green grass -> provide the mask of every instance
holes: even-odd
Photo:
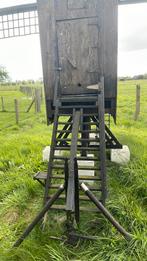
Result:
[[[19,126],[15,126],[15,116],[13,112],[0,112],[0,261],[48,261],[52,260],[61,261],[73,260],[94,261],[143,261],[147,260],[147,154],[147,81],[140,81],[141,87],[141,113],[138,121],[134,122],[135,94],[135,84],[138,82],[120,82],[118,92],[118,110],[117,125],[112,124],[113,131],[122,143],[128,145],[131,151],[131,160],[129,164],[122,166],[112,164],[108,171],[108,176],[109,196],[107,202],[107,207],[111,212],[129,232],[134,235],[132,242],[126,242],[106,220],[101,216],[82,214],[80,230],[85,232],[85,234],[98,235],[98,240],[94,242],[81,242],[75,247],[67,246],[62,242],[54,241],[49,238],[50,235],[61,236],[63,231],[64,214],[54,213],[49,213],[49,220],[46,230],[42,231],[39,224],[24,242],[18,249],[11,249],[12,245],[35,215],[41,209],[43,196],[43,188],[32,179],[34,173],[47,167],[42,161],[42,150],[46,145],[50,144],[52,127],[47,127],[46,124],[44,104],[40,114],[35,114],[33,107],[28,115],[22,111],[28,106],[28,101],[19,91],[7,92],[0,91],[0,96],[4,96],[9,103],[9,110],[13,110],[13,99],[17,98],[22,101],[20,122]]]

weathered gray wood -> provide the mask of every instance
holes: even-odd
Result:
[[[118,0],[81,0],[77,1],[71,0],[38,0],[39,22],[40,26],[41,42],[42,56],[44,77],[46,104],[47,102],[47,113],[49,118],[54,109],[52,106],[53,103],[56,79],[59,76],[60,81],[59,86],[59,94],[82,94],[95,93],[97,96],[97,90],[87,89],[87,85],[93,85],[100,81],[100,76],[104,74],[105,80],[105,99],[111,99],[107,109],[115,118],[116,114],[117,79],[117,16]],[[49,112],[49,107],[51,108],[51,112]]]
[[[71,89],[75,88],[75,94],[77,94],[77,90],[79,87],[83,87],[86,89],[88,85],[95,84],[98,80],[98,72],[100,72],[100,68],[99,61],[98,57],[100,56],[100,50],[98,50],[99,41],[100,37],[98,27],[99,22],[97,18],[90,18],[86,19],[81,19],[72,21],[68,21],[58,23],[57,28],[58,41],[59,59],[60,66],[62,70],[60,74],[60,78],[61,94],[67,94],[67,89],[69,94],[71,94]],[[86,92],[91,92],[91,89]],[[73,95],[73,89],[72,92]],[[82,91],[85,92],[85,90]]]
[[[1,97],[1,102],[2,112],[6,111],[5,110],[4,101],[4,97]]]
[[[135,111],[134,120],[137,121],[140,113],[140,89],[141,91],[140,85],[137,85],[136,88],[136,106]]]
[[[49,0],[38,0],[38,12],[39,20],[40,34],[41,48],[42,56],[43,72],[44,84],[45,88],[46,106],[48,117],[50,118],[52,117],[52,113],[51,109],[54,97],[53,94],[54,94],[54,90],[56,79],[56,75],[58,67],[57,62],[58,64],[57,55],[57,41],[56,34],[55,13],[55,1],[53,0],[47,1]]]
[[[39,89],[35,89],[35,112],[38,113],[41,111],[41,90]]]
[[[15,112],[16,122],[17,126],[19,123],[19,107],[18,100],[16,99],[14,99]]]
[[[118,0],[118,4],[121,5],[134,4],[147,3],[147,0]]]

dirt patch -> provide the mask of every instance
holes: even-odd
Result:
[[[8,224],[12,224],[16,223],[19,217],[19,213],[17,212],[19,212],[16,208],[15,210],[13,209],[9,209],[7,213],[4,215],[4,219]]]

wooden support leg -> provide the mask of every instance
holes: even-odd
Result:
[[[48,201],[45,205],[41,212],[37,215],[33,221],[27,228],[21,236],[15,243],[13,246],[14,247],[18,247],[30,233],[38,223],[44,216],[46,213],[57,199],[64,190],[65,186],[63,185],[61,185],[58,190]]]
[[[74,160],[75,177],[75,219],[77,224],[79,224],[80,218],[79,203],[79,181],[78,172],[78,168],[77,159]]]
[[[52,173],[52,165],[54,154],[54,150],[56,138],[56,133],[58,125],[58,107],[57,105],[55,113],[54,124],[53,128],[52,137],[51,148],[49,161],[48,166],[47,177],[45,186],[44,201],[44,205],[47,202],[49,193],[49,187],[51,183]]]
[[[98,96],[98,107],[99,125],[99,130],[100,148],[100,173],[101,177],[102,193],[101,202],[102,200],[102,202],[104,206],[107,195],[106,180],[106,150],[105,133],[105,121],[104,117],[105,113],[104,98],[104,79],[102,76],[101,80],[100,89],[100,93]]]
[[[132,239],[132,235],[125,230],[114,218],[110,213],[104,206],[101,202],[97,200],[97,199],[94,195],[83,182],[81,185],[81,187],[82,189],[89,198],[96,206],[101,212],[110,222],[124,237],[126,240],[130,240]]]

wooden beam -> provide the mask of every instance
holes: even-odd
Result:
[[[118,4],[121,5],[135,4],[147,3],[147,0],[118,0]]]
[[[0,16],[13,14],[17,13],[24,12],[36,11],[37,9],[37,3],[35,2],[36,3],[21,5],[14,6],[3,8],[0,9]]]

